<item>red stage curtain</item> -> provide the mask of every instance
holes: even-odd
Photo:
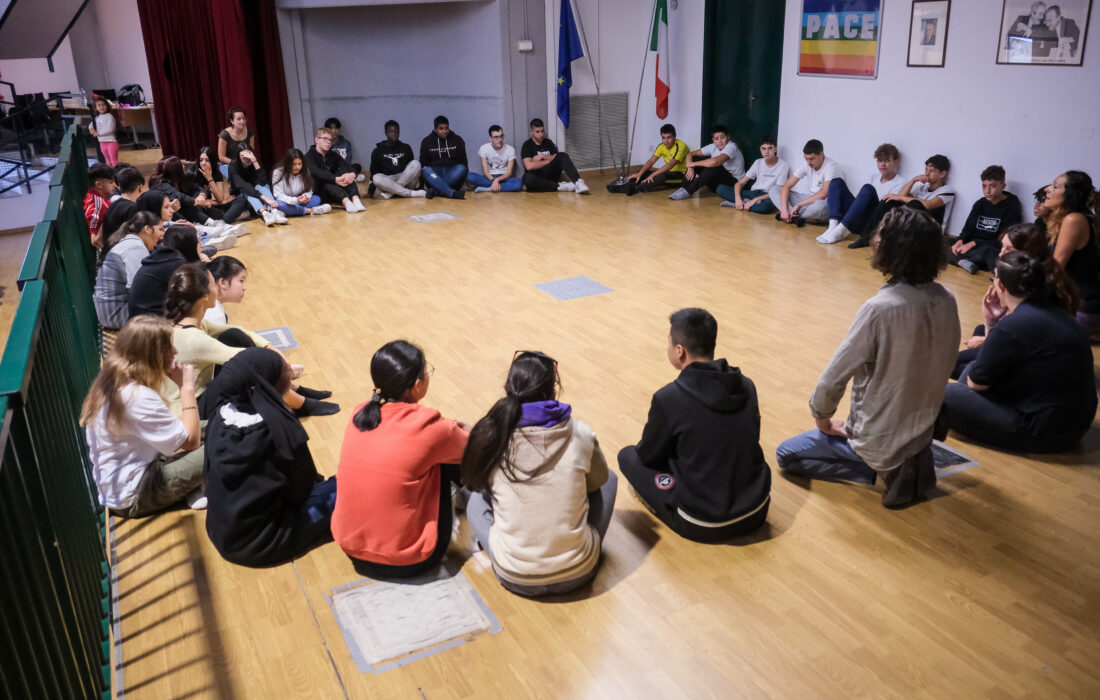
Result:
[[[281,50],[273,0],[173,0],[170,4],[154,0],[137,0],[155,102],[155,111],[163,153],[193,160],[202,145],[217,146],[217,134],[226,126],[225,113],[230,106],[243,107],[257,136],[257,150],[262,162],[270,167],[292,143],[289,112]]]

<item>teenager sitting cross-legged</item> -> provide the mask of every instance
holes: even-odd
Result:
[[[305,164],[323,203],[332,204],[341,203],[347,213],[358,213],[366,210],[360,198],[356,183],[356,174],[352,167],[332,149],[333,135],[327,128],[320,128],[315,132],[314,143],[305,155]]]
[[[887,213],[875,235],[872,266],[886,276],[886,284],[860,308],[846,336],[821,375],[809,403],[817,428],[784,441],[777,449],[778,464],[787,473],[805,477],[873,484],[880,475],[885,483],[882,505],[894,509],[914,503],[937,484],[931,447],[935,422],[943,400],[944,386],[954,363],[961,335],[955,299],[949,291],[934,281],[947,263],[940,225],[922,210],[903,207]],[[852,384],[850,409],[846,422],[833,417],[850,380]]]
[[[248,348],[231,358],[206,388],[205,400],[212,410],[207,429],[205,453],[205,492],[208,504],[205,528],[214,546],[227,561],[250,567],[269,567],[289,562],[319,545],[332,540],[330,522],[336,496],[336,478],[323,479],[317,471],[307,443],[309,436],[283,398],[291,386],[291,370],[281,356],[268,349]]]
[[[522,181],[515,176],[515,148],[505,143],[503,127],[493,124],[489,129],[490,142],[482,145],[478,151],[481,161],[481,173],[471,173],[467,175],[467,180],[476,186],[475,192],[516,192],[522,189]]]
[[[621,192],[631,196],[640,192],[648,192],[667,187],[681,187],[687,167],[686,159],[690,149],[685,142],[676,138],[676,128],[671,124],[663,124],[660,129],[661,142],[656,148],[652,156],[634,173],[628,177],[625,184],[609,184],[607,188],[609,192],[617,193]],[[662,165],[656,166],[658,160],[664,160]]]
[[[442,196],[457,199],[464,199],[464,184],[468,170],[468,159],[464,140],[458,134],[451,131],[448,119],[441,114],[435,118],[432,132],[421,141],[420,152],[421,174],[427,189],[426,197]]]
[[[769,194],[772,202],[778,210],[775,219],[801,227],[807,222],[824,223],[828,217],[828,205],[827,200],[832,180],[842,175],[834,160],[825,155],[823,144],[818,139],[811,139],[804,144],[803,153],[805,163],[794,169],[785,183],[773,187]]]
[[[770,198],[769,191],[774,187],[786,182],[790,175],[790,167],[787,162],[778,157],[776,138],[767,134],[762,140],[760,147],[761,158],[756,159],[750,168],[732,187],[724,184],[717,187],[715,191],[723,200],[719,205],[763,214],[773,213],[776,209]],[[749,182],[753,182],[750,190],[743,190]]]
[[[601,544],[611,520],[616,494],[617,477],[609,469],[594,432],[586,424],[572,417],[571,405],[557,401],[560,388],[557,362],[539,351],[520,351],[515,354],[505,384],[505,394],[473,428],[462,460],[462,481],[472,492],[466,507],[467,518],[478,542],[487,551],[496,576],[504,587],[521,595],[533,596],[568,592],[589,582],[595,575],[600,559]]]
[[[553,141],[547,138],[545,124],[540,118],[531,119],[529,127],[530,138],[522,144],[520,153],[525,171],[523,182],[529,192],[571,191],[580,194],[589,194],[590,190],[582,178],[569,155],[559,151]],[[559,182],[564,173],[568,182]]]
[[[771,473],[759,443],[760,411],[754,383],[724,359],[713,359],[718,322],[704,309],[684,308],[671,315],[667,358],[680,373],[677,379],[655,393],[639,444],[623,448],[618,455],[619,470],[649,510],[680,536],[699,542],[717,542],[755,530],[766,521],[770,498]]]
[[[1021,201],[1013,194],[1005,191],[1005,169],[999,165],[991,165],[981,172],[981,178],[983,197],[973,205],[958,239],[953,241],[949,253],[949,262],[975,275],[980,270],[992,270],[1001,252],[1001,239],[1005,230],[1022,220]]]
[[[422,167],[420,161],[416,160],[410,145],[400,141],[400,127],[397,121],[390,120],[385,123],[385,140],[378,142],[371,154],[370,166],[371,182],[376,191],[374,196],[379,199],[388,199],[393,196],[408,197],[426,197],[426,191],[418,188]]]
[[[304,167],[305,155],[296,148],[290,148],[284,155],[280,163],[272,173],[272,182],[273,194],[278,203],[278,210],[286,216],[322,215],[331,211],[331,205],[321,203],[321,198],[312,192],[313,182],[308,169]]]
[[[736,144],[729,139],[728,130],[724,125],[717,125],[712,128],[712,143],[688,154],[685,162],[686,168],[682,186],[670,195],[668,199],[677,200],[687,199],[704,186],[709,187],[713,192],[722,185],[732,186],[745,175],[744,158]]]

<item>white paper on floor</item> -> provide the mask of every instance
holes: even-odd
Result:
[[[333,590],[328,600],[350,651],[361,672],[379,673],[458,645],[484,632],[499,632],[502,628],[487,606],[464,576],[442,567],[434,573],[398,583],[365,579]]]
[[[412,215],[408,216],[407,218],[417,223],[431,223],[443,221],[459,219],[458,215],[448,212],[436,212],[424,214]]]

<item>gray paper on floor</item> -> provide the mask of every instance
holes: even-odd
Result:
[[[979,463],[961,452],[939,441],[933,441],[932,449],[937,477],[940,478],[977,466]]]
[[[559,280],[535,284],[535,287],[559,300],[567,300],[612,292],[615,291],[585,276],[577,276]]]
[[[299,345],[288,327],[285,326],[256,331],[257,334],[263,337],[275,347],[281,350],[293,349],[299,347]]]
[[[457,215],[449,212],[432,212],[432,213],[413,215],[408,216],[409,219],[417,223],[431,223],[450,220],[455,220],[461,218]]]
[[[498,633],[503,628],[464,575],[441,568],[436,572],[400,583],[365,579],[334,589],[328,599],[352,656],[361,672],[380,673],[459,645],[484,632]]]

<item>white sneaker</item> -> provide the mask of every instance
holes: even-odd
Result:
[[[576,186],[571,182],[560,182],[556,191],[561,192],[576,192]]]
[[[285,214],[281,211],[277,210],[273,210],[272,213],[274,217],[276,223],[282,225],[288,224],[288,220]]]
[[[585,183],[583,179],[578,179],[575,183],[575,192],[582,195],[585,194],[590,194],[590,190],[586,183]]]
[[[269,210],[264,209],[260,211],[261,217],[267,227],[271,227],[276,223],[275,218]]]
[[[216,250],[221,251],[235,247],[237,240],[237,236],[230,234],[208,239],[205,244],[214,247]]]
[[[327,214],[331,212],[332,208],[330,204],[325,203],[313,209],[316,211],[320,211],[321,214]]]
[[[365,211],[366,209],[365,205],[358,198],[352,201],[352,205],[350,209],[345,209],[350,213],[357,213]]]
[[[364,173],[360,173],[355,177],[355,182],[360,183],[365,181],[366,177]]]
[[[222,231],[221,235],[235,234],[238,238],[248,234],[248,229],[241,224],[233,224],[235,225],[228,226]]]
[[[186,497],[186,502],[189,508],[193,510],[203,510],[207,508],[208,503],[203,488],[200,487],[189,493]]]
[[[223,221],[208,218],[204,224],[210,231],[212,235],[218,236],[224,234],[225,229],[230,225]]]
[[[391,193],[385,192],[380,189],[376,189],[376,191],[373,197],[379,200],[386,200],[390,199],[393,195]]]
[[[691,195],[686,189],[681,187],[667,197],[671,200],[675,200],[677,201],[687,199],[691,197]]]
[[[409,196],[412,198],[425,198],[427,194],[425,190],[411,190]]]

